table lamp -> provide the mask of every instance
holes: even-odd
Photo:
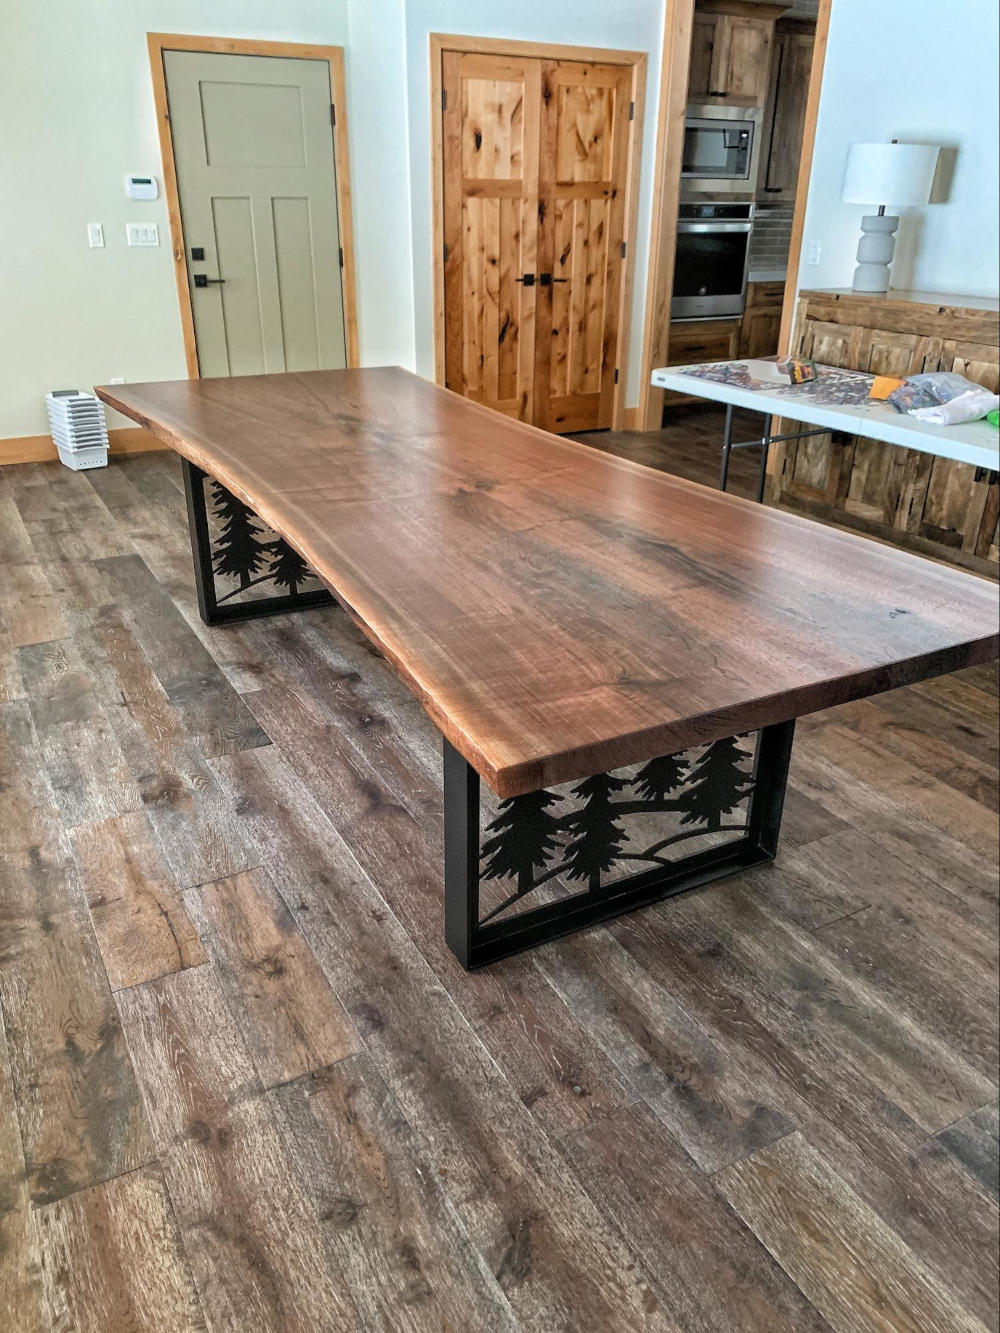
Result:
[[[891,206],[919,205],[928,203],[939,151],[937,146],[894,142],[888,143],[854,143],[848,154],[842,193],[843,202],[878,205],[877,214],[863,216],[861,220],[862,235],[857,250],[858,263],[853,280],[853,291],[878,293],[887,292],[889,285],[889,266],[892,260],[899,217],[886,213],[886,202]]]

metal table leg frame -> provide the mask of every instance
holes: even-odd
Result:
[[[445,927],[447,943],[467,970],[771,860],[776,854],[794,726],[791,721],[763,728],[749,737],[727,738],[699,748],[660,758],[640,767],[595,775],[570,787],[543,790],[503,801],[480,843],[480,787],[478,774],[448,742],[444,741]],[[498,882],[485,915],[481,911],[482,880]],[[542,904],[525,908],[522,901],[533,892]],[[575,893],[573,882],[586,886]]]
[[[336,603],[327,588],[311,586],[300,591],[301,586],[317,582],[305,562],[283,539],[265,529],[253,511],[187,459],[182,459],[182,465],[200,616],[207,625],[216,625]],[[212,507],[218,526],[213,540],[205,488],[208,481],[212,488]],[[267,583],[286,592],[261,597],[255,590]],[[217,576],[227,579],[229,585],[220,593]],[[254,588],[251,599],[232,600]]]

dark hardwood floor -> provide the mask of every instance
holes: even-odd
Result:
[[[416,702],[337,609],[208,631],[197,617],[178,461],[161,452],[117,459],[105,470],[74,474],[53,463],[0,467],[0,1328],[15,1330],[500,1330],[673,1330],[682,1333],[949,1333],[994,1328],[997,1314],[996,671],[979,667],[800,722],[778,863],[470,975],[462,973],[442,941],[439,739]],[[666,434],[588,437],[589,442],[715,484],[720,413],[695,406]],[[732,489],[752,493],[756,459],[736,455]]]

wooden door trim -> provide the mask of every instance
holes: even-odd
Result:
[[[187,372],[189,379],[200,377],[176,167],[169,115],[164,57],[166,51],[268,56],[327,61],[329,71],[331,104],[336,108],[333,130],[338,220],[343,261],[341,272],[347,366],[359,366],[359,348],[349,162],[344,52],[342,47],[251,39],[147,32],[147,41],[175,275]]]
[[[669,342],[670,298],[673,284],[680,171],[694,13],[694,0],[665,0],[664,34],[656,143],[656,167],[649,251],[650,255],[636,427],[647,431],[661,428],[663,392],[650,384],[651,370],[665,363]],[[787,352],[794,316],[807,197],[832,0],[819,0],[795,201],[779,345],[782,352]],[[765,8],[754,6],[759,15]]]
[[[832,0],[819,0],[819,4],[808,90],[790,239],[785,291],[779,340],[779,352],[786,356],[791,335],[796,307],[796,299],[809,183],[811,172],[819,104],[832,4]]]
[[[623,429],[632,283],[634,268],[639,175],[647,59],[645,52],[554,44],[437,33],[429,33],[431,120],[433,333],[434,377],[437,384],[445,384],[445,305],[443,249],[444,241],[444,179],[442,99],[443,83],[442,60],[445,52],[577,61],[628,66],[632,69],[630,98],[634,105],[627,156],[625,214],[626,255],[619,299],[617,352],[615,362],[621,371],[614,387],[611,429]]]

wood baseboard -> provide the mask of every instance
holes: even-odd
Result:
[[[623,419],[623,429],[628,430],[636,430],[640,429],[639,412],[638,406],[628,407],[627,405],[624,410]]]
[[[56,460],[58,456],[54,443],[48,435],[38,435],[0,439],[0,465]],[[164,445],[151,433],[141,428],[119,428],[109,430],[109,454],[144,452],[163,449]]]

